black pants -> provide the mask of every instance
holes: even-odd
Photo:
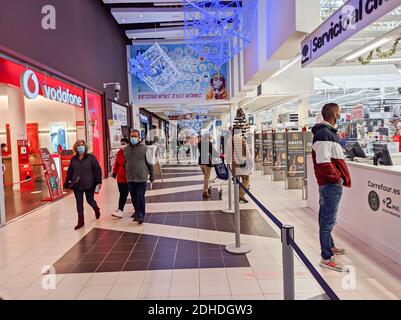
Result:
[[[92,190],[74,190],[74,193],[76,201],[78,216],[80,219],[84,219],[84,210],[83,195],[85,194],[87,202],[94,210],[98,208],[96,201],[94,199],[95,189],[90,189]]]
[[[136,218],[141,219],[145,218],[145,202],[146,204],[145,195],[147,187],[147,182],[130,182],[128,183],[132,201],[135,211]]]
[[[122,211],[124,211],[125,204],[126,204],[129,191],[128,183],[118,183],[118,188],[120,195],[119,200],[119,204],[118,209]]]

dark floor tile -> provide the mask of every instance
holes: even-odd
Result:
[[[180,226],[183,227],[192,228],[196,228],[198,227],[197,222],[185,222],[181,221]]]
[[[157,242],[158,238],[159,237],[151,235],[144,234],[140,235],[140,236],[138,241],[141,242]]]
[[[97,272],[117,272],[121,271],[124,266],[125,262],[125,261],[106,261],[102,263],[96,271]]]
[[[172,218],[168,217],[164,222],[165,225],[178,226],[180,226],[181,218],[174,218],[176,217]]]
[[[248,260],[246,256],[239,256],[235,257],[224,257],[224,263],[225,267],[250,267],[249,261]]]
[[[129,262],[131,260],[150,260],[153,254],[153,251],[133,251],[128,258]]]
[[[159,224],[164,224],[165,220],[165,217],[163,216],[157,217],[159,216],[156,216],[152,217],[154,216],[150,217],[148,221],[146,222],[150,223]]]
[[[174,259],[152,259],[152,260],[149,265],[148,270],[158,270],[173,269],[174,265]]]
[[[153,259],[173,259],[175,258],[176,250],[156,250],[153,254]]]
[[[137,243],[134,248],[134,250],[143,251],[154,251],[155,247],[156,247],[156,243]]]
[[[199,255],[201,259],[204,258],[221,258],[222,256],[221,250],[219,248],[215,249],[207,248],[209,249],[200,249],[199,251]]]
[[[176,259],[192,259],[197,258],[199,257],[199,253],[197,249],[196,250],[192,249],[187,250],[185,249],[178,249],[177,252]]]
[[[148,269],[149,261],[150,260],[137,260],[133,261],[128,261],[123,268],[122,272],[123,271],[141,271],[146,270]]]
[[[81,252],[74,251],[72,252],[68,252],[62,257],[64,262],[68,263],[72,263],[77,262],[84,257],[87,253],[83,251]]]
[[[210,243],[200,242],[199,243],[199,249],[206,249],[210,248],[213,249],[220,248],[220,245]]]
[[[213,224],[198,223],[198,226],[196,226],[200,229],[209,230],[217,230],[215,225]]]
[[[198,250],[199,246],[198,242],[186,240],[179,240],[178,243],[178,251],[183,250],[187,250],[185,249],[192,250]]]
[[[138,238],[128,238],[128,237],[126,238],[124,237],[120,239],[116,244],[116,245],[125,244],[129,244],[133,245],[137,242]]]
[[[222,268],[224,267],[224,263],[222,258],[201,258],[200,261],[200,268]]]
[[[55,270],[56,274],[63,274],[72,273],[72,272],[76,265],[75,263],[57,263],[52,266],[56,269]]]
[[[111,253],[107,256],[106,257],[105,261],[107,262],[114,261],[126,261],[128,258],[130,254],[130,252],[118,252],[116,253]]]
[[[105,246],[95,246],[88,251],[88,254],[107,253],[109,253],[111,250],[113,246],[111,245],[107,245]]]
[[[95,262],[91,263],[81,263],[77,264],[75,268],[73,269],[71,273],[90,273],[95,272],[99,265],[99,263]]]
[[[196,257],[195,259],[177,259],[175,260],[174,269],[192,269],[199,268],[199,261]]]
[[[108,238],[106,239],[102,239],[97,242],[96,245],[114,245],[118,242],[118,238]]]
[[[134,248],[134,244],[116,244],[112,249],[111,251],[114,252],[130,252]]]
[[[83,257],[82,260],[78,261],[81,263],[96,263],[100,264],[105,258],[108,255],[105,253],[98,253],[96,254],[88,254]]]

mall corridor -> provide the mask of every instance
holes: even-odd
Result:
[[[117,187],[113,179],[106,180],[103,189],[98,197],[102,213],[101,219],[96,221],[90,208],[85,206],[86,226],[77,232],[73,230],[76,219],[73,197],[69,196],[21,218],[0,229],[0,240],[2,247],[0,254],[0,296],[5,299],[157,299],[168,299],[279,300],[283,299],[283,282],[280,231],[251,203],[241,206],[242,239],[252,250],[249,254],[241,256],[232,255],[223,250],[226,245],[234,242],[233,215],[221,212],[227,208],[227,187],[223,187],[223,199],[219,200],[218,189],[213,189],[210,200],[202,200],[202,175],[198,166],[176,165],[164,165],[163,170],[164,183],[158,180],[147,194],[147,209],[146,222],[141,226],[131,220],[132,205],[127,205],[124,219],[112,218],[111,214],[117,203]],[[355,278],[347,281],[349,275],[327,270],[318,269],[341,299],[401,299],[401,267],[338,229],[335,235],[337,243],[348,250],[342,261],[353,266]],[[281,219],[295,226],[295,239],[315,266],[319,264],[319,247],[315,215],[303,207],[300,190],[284,190],[284,182],[271,182],[269,178],[256,173],[252,178],[251,191]],[[321,288],[300,261],[295,259],[296,299],[326,299]],[[42,275],[48,266],[54,266],[56,273],[55,288],[49,288],[50,281],[47,275]]]

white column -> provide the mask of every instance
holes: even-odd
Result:
[[[272,109],[272,128],[276,130],[278,127],[278,126],[279,110],[280,112],[279,107],[275,107],[277,108]]]
[[[306,121],[308,117],[308,105],[309,101],[308,98],[305,98],[300,100],[298,106],[298,110],[299,126],[303,127],[306,123]]]
[[[17,140],[23,140],[27,139],[26,128],[25,98],[21,90],[16,88],[9,87],[7,88],[8,98],[8,108],[10,123],[10,134],[12,154],[13,183],[20,181],[19,173],[18,150],[17,144]],[[13,189],[16,190],[20,190],[20,184],[14,184]]]

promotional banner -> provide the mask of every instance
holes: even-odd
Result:
[[[50,151],[46,148],[40,148],[40,154],[42,163],[45,174],[46,181],[48,188],[51,201],[55,200],[63,195],[61,183],[54,160],[51,156]]]
[[[65,150],[67,149],[67,124],[64,122],[56,122],[52,123],[49,123],[50,135],[50,139],[51,153],[57,153],[58,151],[58,145],[61,145],[62,149]]]
[[[283,133],[274,133],[273,148],[273,170],[276,171],[285,171],[287,166],[286,165],[287,156],[286,137],[286,133],[282,132]]]
[[[165,44],[160,47],[163,49],[176,65],[182,76],[177,82],[162,93],[158,94],[153,91],[146,83],[142,81],[135,75],[131,74],[133,101],[137,104],[154,104],[177,103],[202,103],[215,100],[229,100],[228,65],[224,63],[221,67],[211,62],[205,61],[203,57],[198,57],[195,52],[184,44]],[[130,58],[136,58],[138,54],[146,52],[152,45],[135,45],[130,47]]]
[[[288,177],[303,177],[304,175],[305,166],[304,147],[304,136],[303,132],[289,132],[287,135],[287,167]]]
[[[112,106],[113,120],[115,121],[119,121],[123,127],[128,125],[128,109],[125,107],[112,102]]]
[[[271,166],[273,163],[273,133],[265,131],[264,131],[262,135],[263,161],[264,166]]]

